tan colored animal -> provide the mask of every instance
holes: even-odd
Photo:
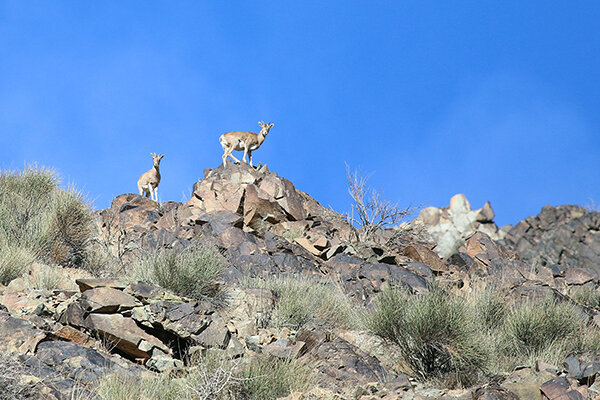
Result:
[[[274,124],[259,122],[261,130],[258,134],[251,132],[242,132],[238,131],[228,132],[220,136],[219,140],[224,151],[222,158],[224,167],[225,166],[227,157],[231,157],[236,162],[240,163],[240,161],[232,155],[232,151],[245,151],[242,160],[246,163],[246,155],[248,155],[250,167],[252,165],[252,152],[261,146],[270,130]]]
[[[153,160],[153,168],[141,175],[137,183],[138,188],[140,196],[145,194],[145,197],[149,197],[153,200],[158,202],[157,189],[160,182],[161,178],[159,167],[160,162],[164,155],[159,155],[151,153]]]

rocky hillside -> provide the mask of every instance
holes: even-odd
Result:
[[[490,203],[473,212],[464,196],[454,196],[448,209],[425,208],[416,220],[396,228],[381,230],[370,242],[357,242],[356,228],[269,169],[231,165],[206,170],[204,179],[194,183],[192,197],[185,203],[168,202],[161,205],[133,193],[115,197],[110,208],[96,213],[96,234],[92,250],[97,262],[87,269],[31,264],[26,274],[0,288],[0,349],[6,372],[0,376],[8,394],[4,398],[111,398],[100,390],[108,375],[132,377],[135,381],[167,379],[173,393],[150,398],[229,398],[346,399],[575,399],[598,398],[600,389],[594,382],[600,369],[600,351],[582,339],[582,344],[560,354],[560,360],[536,351],[525,361],[515,356],[500,367],[491,363],[478,365],[471,380],[449,380],[445,367],[420,369],[403,352],[403,342],[394,339],[398,326],[385,335],[371,322],[383,306],[378,297],[399,287],[408,299],[424,299],[441,289],[446,298],[465,299],[493,288],[506,315],[538,300],[551,299],[553,307],[569,306],[576,325],[592,332],[598,330],[600,302],[599,289],[600,215],[575,206],[545,207],[540,214],[508,228],[497,229]],[[197,270],[210,250],[209,265],[221,265],[217,278],[208,280],[202,291],[185,291],[198,282],[187,282],[182,292],[168,287],[178,279],[170,274],[161,286],[152,268],[166,266],[178,268],[179,256],[198,255],[192,266]],[[215,378],[209,382],[191,379],[209,353],[221,361],[218,366],[200,376]],[[296,378],[267,393],[274,384],[264,377],[273,375],[278,384],[289,379],[276,374],[293,364]],[[463,348],[441,343],[450,360]],[[281,369],[252,370],[254,359]],[[499,321],[488,328],[507,331],[511,324]],[[580,334],[564,330],[554,334],[575,340]],[[514,352],[502,344],[505,358]],[[188,281],[201,280],[195,274]]]

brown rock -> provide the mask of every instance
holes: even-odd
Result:
[[[321,255],[321,251],[314,247],[313,244],[307,239],[302,237],[300,238],[296,238],[294,241],[311,253],[316,256],[320,256]]]
[[[422,245],[416,244],[411,244],[405,248],[403,255],[415,261],[420,262],[429,266],[432,270],[436,271],[441,272],[447,271],[447,268],[437,254],[428,248]]]
[[[476,212],[476,220],[479,222],[483,223],[492,222],[495,216],[494,212],[489,201],[485,203],[485,205],[481,209]]]
[[[325,236],[319,235],[315,235],[317,236],[312,236],[311,239],[313,246],[317,249],[322,251],[330,246],[330,244],[328,240]]]
[[[258,231],[265,230],[267,224],[275,224],[286,220],[285,213],[278,203],[269,200],[269,195],[261,189],[254,185],[248,185],[246,189],[246,195],[244,199],[244,225]]]
[[[94,313],[111,313],[134,308],[137,304],[136,299],[132,296],[121,291],[110,287],[99,287],[94,289],[86,290],[81,297],[80,302],[86,311]]]
[[[125,289],[127,287],[127,283],[116,279],[108,278],[89,278],[85,279],[77,279],[76,282],[81,292],[85,292],[87,290],[100,287],[108,287],[121,290]]]
[[[69,326],[64,326],[57,330],[53,334],[62,339],[73,342],[85,347],[89,347],[93,344],[93,340],[86,334],[76,329]]]
[[[119,314],[90,314],[85,320],[87,327],[96,331],[103,337],[113,342],[115,347],[132,358],[146,360],[150,358],[151,354],[138,348],[138,344],[145,341],[160,349],[164,352],[169,352],[168,347],[155,337],[150,335],[140,328],[137,325],[132,319],[126,318]]]
[[[230,340],[231,334],[223,320],[219,317],[214,317],[208,327],[197,335],[191,335],[192,338],[199,344],[205,347],[212,348],[226,348]]]
[[[565,280],[568,285],[582,285],[595,279],[594,274],[587,270],[582,268],[573,267],[569,267],[566,271],[564,276]]]
[[[561,398],[566,395],[569,390],[569,383],[565,377],[558,377],[545,382],[541,385],[540,389],[546,398],[550,400],[555,400]]]
[[[301,341],[297,341],[293,343],[286,339],[279,339],[263,347],[263,352],[272,356],[285,359],[292,359],[300,357],[306,350],[306,344]]]

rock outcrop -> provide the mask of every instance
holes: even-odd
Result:
[[[505,244],[520,255],[522,260],[537,266],[551,267],[557,265],[561,266],[553,269],[578,268],[581,274],[588,274],[596,280],[600,275],[600,212],[591,212],[581,207],[565,205],[556,207],[545,206],[537,216],[529,217],[515,225],[507,234],[504,240]]]
[[[451,198],[449,207],[442,208],[430,207],[422,209],[418,217],[411,223],[417,226],[422,225],[436,243],[434,250],[440,257],[445,257],[453,255],[469,236],[476,232],[480,232],[484,233],[494,240],[502,239],[504,235],[504,230],[499,229],[493,221],[495,215],[489,201],[480,209],[476,210],[472,210],[469,202],[466,198],[464,194],[457,194]]]
[[[497,229],[491,204],[473,211],[463,194],[452,197],[449,208],[425,208],[410,227],[423,227],[431,238],[413,236],[410,230],[391,229],[379,232],[373,243],[356,243],[353,227],[341,216],[295,188],[291,182],[262,166],[231,165],[205,170],[205,177],[194,184],[191,199],[185,203],[169,202],[160,205],[136,194],[124,194],[115,198],[110,208],[97,213],[101,245],[108,249],[125,278],[93,277],[81,271],[64,269],[64,277],[54,290],[31,289],[31,281],[50,267],[34,263],[27,275],[0,289],[0,352],[10,355],[24,370],[23,375],[49,399],[69,399],[76,395],[81,383],[91,382],[105,374],[116,371],[125,374],[180,372],[194,355],[211,350],[223,357],[244,360],[259,356],[311,362],[315,379],[314,389],[288,395],[287,399],[337,398],[342,399],[515,399],[592,398],[600,393],[596,380],[600,371],[600,355],[579,354],[568,357],[561,366],[537,363],[535,367],[523,367],[470,388],[450,390],[417,381],[406,374],[393,347],[369,333],[312,321],[299,328],[272,328],[266,323],[281,300],[274,290],[249,288],[241,283],[250,278],[295,276],[317,282],[334,282],[356,307],[371,308],[378,292],[399,285],[412,294],[427,293],[434,281],[450,293],[466,294],[493,284],[510,304],[548,297],[575,304],[572,295],[578,289],[600,290],[600,215],[575,206],[545,207],[539,215],[518,223],[504,236],[506,228]],[[184,250],[198,242],[209,242],[224,257],[226,266],[222,279],[214,285],[227,291],[227,306],[219,307],[206,299],[188,299],[146,282],[132,282],[128,274],[138,258],[157,249]],[[580,304],[581,318],[600,326],[599,309]]]

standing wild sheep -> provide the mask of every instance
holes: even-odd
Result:
[[[161,176],[159,170],[159,166],[160,162],[164,155],[159,155],[151,153],[153,160],[153,168],[141,175],[137,183],[138,188],[140,196],[145,194],[145,197],[149,197],[153,200],[158,202],[157,190],[161,179]]]
[[[259,122],[261,130],[258,134],[251,132],[242,132],[238,131],[228,132],[220,136],[219,140],[224,151],[222,158],[223,162],[223,166],[226,166],[226,158],[230,157],[235,161],[239,163],[240,161],[232,155],[232,151],[245,151],[242,160],[246,163],[246,155],[248,155],[250,167],[252,165],[252,152],[261,146],[270,130],[275,124]]]

